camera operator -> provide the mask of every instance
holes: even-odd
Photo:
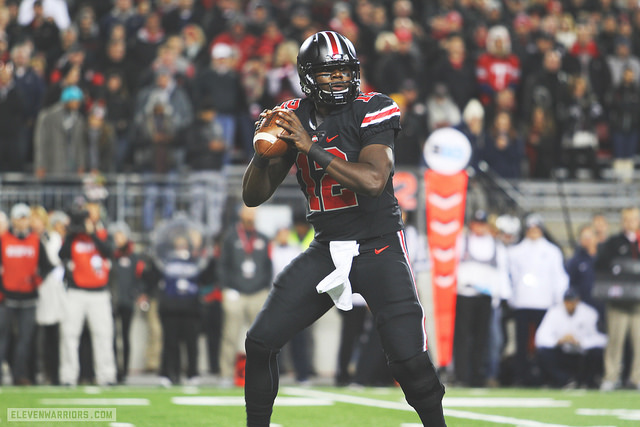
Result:
[[[100,199],[85,199],[76,203],[70,213],[70,223],[68,232],[59,254],[66,267],[67,297],[66,313],[62,323],[62,338],[60,380],[62,384],[73,385],[77,384],[79,371],[79,342],[85,319],[88,324],[92,343],[96,380],[99,385],[107,385],[116,383],[116,371],[113,347],[113,327],[111,295],[107,287],[111,265],[110,259],[113,254],[113,244],[100,218],[101,210]]]
[[[37,234],[32,232],[30,228],[31,209],[25,203],[18,203],[13,206],[10,213],[11,221],[11,228],[2,235],[0,242],[0,291],[5,295],[4,308],[0,306],[0,365],[4,358],[10,331],[17,331],[13,348],[13,354],[11,358],[12,374],[14,385],[30,385],[33,372],[29,372],[29,361],[33,350],[32,346],[36,325],[36,306],[38,294],[38,288],[42,281],[53,268],[46,251]],[[2,380],[0,371],[0,385]]]

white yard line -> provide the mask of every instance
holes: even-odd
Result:
[[[448,408],[455,407],[481,407],[486,408],[490,407],[499,408],[540,408],[567,407],[571,406],[571,401],[565,400],[558,400],[551,398],[521,398],[499,397],[447,397],[445,396],[443,400],[443,406]]]
[[[150,402],[149,399],[139,398],[47,398],[39,400],[42,405],[80,405],[89,406],[93,405],[100,406],[108,406],[112,405],[117,406],[149,406]]]
[[[285,387],[281,390],[285,394],[331,400],[338,402],[381,408],[408,411],[414,411],[406,402],[394,402],[341,394],[320,391],[316,390],[291,387]],[[499,424],[503,424],[512,425],[520,427],[571,427],[566,425],[545,423],[531,420],[496,415],[484,414],[445,408],[444,412],[446,416],[450,417],[491,422]]]
[[[240,396],[177,396],[171,398],[171,402],[176,405],[193,406],[244,406],[245,402],[244,397]],[[329,406],[334,404],[333,400],[299,397],[277,397],[275,401],[275,406]]]

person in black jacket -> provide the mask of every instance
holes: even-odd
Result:
[[[606,317],[608,340],[605,350],[604,363],[604,375],[601,387],[601,391],[610,391],[622,385],[621,373],[622,369],[625,343],[628,335],[630,339],[633,353],[629,380],[635,388],[640,389],[640,332],[640,301],[629,300],[623,301],[610,301],[606,305]],[[611,271],[620,273],[624,261],[640,262],[640,211],[637,207],[622,209],[621,218],[622,228],[621,232],[611,237],[599,247],[596,263],[596,270],[604,272]]]
[[[633,158],[637,152],[638,142],[640,135],[640,89],[637,83],[637,76],[632,68],[628,67],[623,70],[622,82],[612,91],[608,110],[614,160],[613,167],[618,179],[626,183],[630,183],[633,177],[634,163]]]
[[[604,326],[604,304],[600,301],[593,298],[593,289],[596,277],[595,266],[598,244],[594,230],[591,225],[584,225],[579,229],[578,236],[578,246],[575,250],[573,257],[568,260],[566,265],[566,269],[569,276],[569,287],[574,289],[578,292],[580,300],[596,309],[599,315],[598,327],[602,330]]]
[[[115,323],[120,323],[122,329],[114,328],[114,350],[116,357],[117,379],[118,383],[124,383],[128,374],[130,347],[129,335],[136,301],[143,289],[141,275],[145,265],[143,257],[134,250],[134,245],[130,238],[131,231],[128,225],[123,222],[111,224],[109,231],[113,238],[115,247],[112,268],[110,274],[110,288],[112,295],[113,314]],[[119,338],[121,342],[121,352],[118,343]],[[118,331],[122,333],[118,338]],[[118,361],[120,354],[122,359]]]
[[[219,43],[212,49],[210,66],[200,71],[196,77],[194,84],[195,88],[195,98],[199,101],[207,97],[211,98],[218,114],[217,116],[223,127],[224,137],[228,149],[232,148],[236,138],[236,131],[242,113],[247,110],[245,93],[239,72],[233,68],[234,54],[232,47],[224,43]]]
[[[436,62],[431,73],[432,78],[432,82],[441,82],[445,84],[452,98],[460,110],[462,111],[470,100],[478,95],[478,91],[476,83],[476,73],[475,64],[472,58],[467,51],[464,38],[457,34],[450,36],[446,42],[447,55]]]
[[[21,138],[27,111],[25,107],[26,98],[17,85],[12,74],[13,68],[12,64],[8,64],[0,68],[0,171],[5,172],[24,172],[30,146],[25,139]]]

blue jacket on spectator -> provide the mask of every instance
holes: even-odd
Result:
[[[581,301],[595,307],[594,301],[592,297],[592,292],[595,280],[595,257],[591,256],[584,248],[578,247],[573,257],[568,260],[566,268],[569,276],[570,283],[570,287],[578,291]]]

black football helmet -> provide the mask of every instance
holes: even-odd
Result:
[[[307,38],[301,45],[297,59],[297,65],[302,91],[315,102],[319,104],[330,105],[342,105],[352,101],[358,96],[360,83],[360,64],[353,45],[347,38],[340,34],[332,31],[321,31]],[[323,69],[337,66],[348,66],[352,72],[352,78],[350,82],[340,82],[347,83],[347,89],[337,91],[333,90],[332,84],[329,84],[329,90],[321,89],[315,79],[314,74]]]

